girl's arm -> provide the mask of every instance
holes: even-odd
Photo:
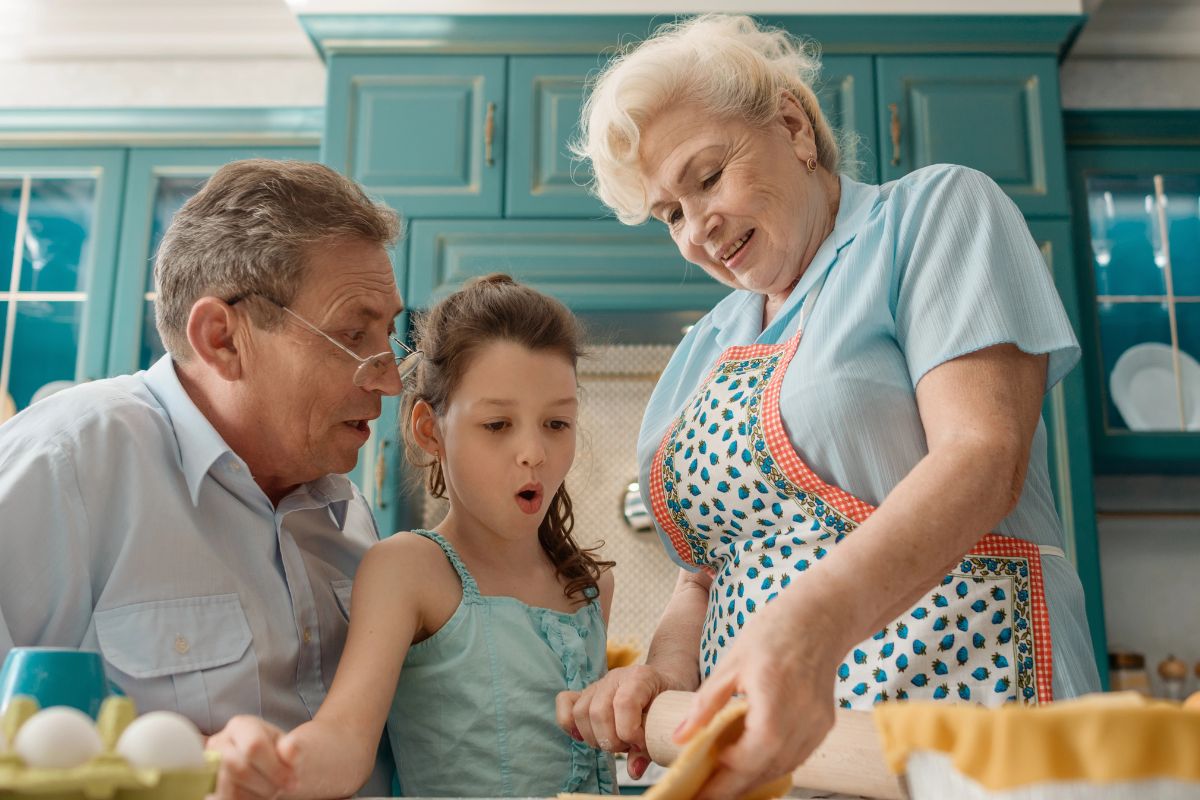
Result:
[[[420,598],[428,580],[422,580],[413,536],[389,539],[370,548],[355,574],[348,638],[330,691],[313,720],[298,727],[278,743],[279,756],[293,768],[294,776],[288,798],[346,797],[357,791],[371,774],[381,736],[393,699],[402,664],[420,624]]]

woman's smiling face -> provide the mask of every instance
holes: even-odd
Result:
[[[835,197],[836,178],[822,169],[810,174],[804,163],[816,153],[811,123],[794,98],[785,94],[776,117],[762,129],[738,120],[716,118],[693,103],[668,107],[643,128],[639,154],[652,216],[666,224],[681,254],[723,284],[775,297],[788,293],[832,228]]]

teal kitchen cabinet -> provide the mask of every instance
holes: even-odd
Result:
[[[1057,60],[1051,56],[1025,57],[1006,56],[906,57],[883,56],[877,59],[880,162],[882,179],[891,180],[915,169],[935,163],[955,163],[978,169],[993,178],[1027,216],[1065,215],[1068,206],[1066,189]]]
[[[606,59],[599,55],[582,56],[514,56],[509,59],[509,95],[505,216],[528,218],[610,218],[612,213],[586,191],[592,176],[589,164],[573,158],[569,145],[579,137],[579,121],[587,80],[603,68]],[[843,158],[864,180],[873,180],[877,173],[872,139],[875,126],[874,85],[871,58],[858,56],[829,56],[823,60],[822,79],[818,89],[819,101],[835,131],[840,132],[845,143]]]
[[[329,97],[322,154],[323,161],[358,182],[407,216],[472,217],[498,216],[502,210],[506,59],[497,56],[407,57],[346,55],[331,59],[328,71]]]
[[[822,58],[821,83],[816,87],[820,105],[834,132],[842,137],[842,158],[845,169],[862,181],[875,184],[878,179],[878,150],[875,140],[876,123],[875,86],[872,58],[865,56],[845,56],[833,55]]]
[[[130,151],[125,186],[119,256],[120,267],[117,271],[107,369],[109,375],[123,374],[147,368],[165,352],[155,328],[153,262],[159,244],[175,213],[221,165],[244,158],[260,158],[315,160],[318,154],[315,147],[276,147],[242,148],[136,148]]]
[[[69,382],[104,377],[126,154],[125,149],[0,150],[0,376],[0,422],[28,406],[31,401]]]
[[[1074,205],[1079,304],[1083,314],[1085,362],[1097,470],[1109,473],[1176,472],[1200,474],[1200,114],[1194,111],[1076,112],[1068,116],[1070,186]]]
[[[411,263],[424,265],[423,269],[410,271],[406,299],[413,308],[427,307],[471,278],[501,270],[563,300],[577,313],[616,311],[696,311],[699,316],[728,293],[728,289],[707,278],[700,270],[684,261],[670,239],[655,224],[629,228],[614,220],[497,221],[416,220],[409,231]]]
[[[535,218],[602,218],[611,216],[610,212],[585,189],[592,176],[590,165],[573,158],[568,145],[578,137],[580,112],[583,104],[586,77],[602,68],[603,58],[592,56],[514,56],[509,59],[509,96],[505,216]]]
[[[1108,669],[1107,646],[1101,588],[1100,559],[1096,525],[1091,446],[1086,422],[1088,411],[1088,392],[1083,370],[1077,366],[1047,393],[1042,408],[1047,430],[1047,458],[1050,477],[1066,538],[1067,555],[1075,565],[1085,590],[1085,605],[1099,672],[1105,683]],[[1030,223],[1030,230],[1044,257],[1073,328],[1078,332],[1082,330],[1077,284],[1073,261],[1070,223],[1064,220],[1035,220]]]

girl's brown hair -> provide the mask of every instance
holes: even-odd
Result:
[[[405,393],[401,418],[407,457],[412,465],[425,469],[427,490],[436,498],[445,497],[445,480],[439,461],[432,459],[413,441],[409,421],[416,402],[423,399],[439,417],[444,414],[448,401],[479,349],[497,341],[511,342],[535,351],[551,351],[562,355],[575,367],[582,353],[580,324],[561,302],[514,281],[510,276],[497,273],[472,280],[414,320],[414,346],[424,354]],[[596,558],[596,548],[582,549],[572,537],[574,522],[572,504],[564,482],[554,495],[539,529],[539,542],[565,584],[564,594],[569,598],[584,599],[595,594],[600,575],[615,563]]]

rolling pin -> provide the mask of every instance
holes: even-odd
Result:
[[[907,800],[907,795],[902,780],[889,772],[885,764],[878,733],[869,712],[836,709],[835,724],[822,743],[792,775],[793,785],[807,789],[865,796],[882,800]],[[653,702],[646,716],[645,729],[648,754],[657,763],[669,766],[683,747],[673,741],[672,734],[681,723],[691,705],[694,692],[668,691],[659,695]]]

